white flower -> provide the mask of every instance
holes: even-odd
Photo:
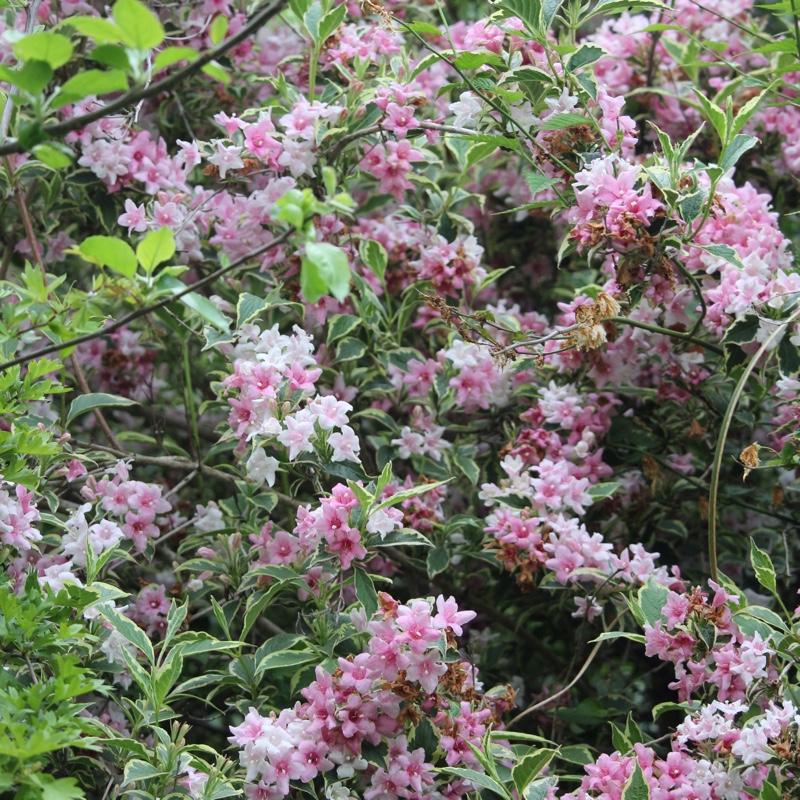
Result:
[[[459,101],[450,104],[449,109],[452,113],[456,115],[453,124],[457,127],[469,127],[474,125],[483,110],[483,104],[473,92],[468,91],[461,94]]]
[[[276,471],[279,465],[279,461],[275,458],[267,455],[264,448],[258,447],[253,452],[246,464],[247,477],[251,480],[259,484],[267,483],[271,487],[275,484],[276,476]]]
[[[225,146],[219,139],[216,144],[217,148],[217,153],[208,158],[208,161],[219,168],[220,177],[224,179],[228,170],[234,170],[243,168],[244,164],[240,156],[243,147]]]

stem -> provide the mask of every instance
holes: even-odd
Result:
[[[770,334],[750,361],[738,381],[725,413],[717,442],[710,480],[708,517],[708,545],[710,568],[710,576],[713,581],[718,582],[717,543],[717,506],[719,491],[719,480],[727,435],[739,401],[749,378],[763,354],[768,351],[775,340],[784,333],[787,328],[800,317],[800,308],[782,323]]]

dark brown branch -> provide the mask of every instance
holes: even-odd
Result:
[[[159,81],[131,91],[102,107],[83,115],[45,126],[42,132],[50,138],[56,138],[85,126],[97,120],[115,113],[152,96],[168,91],[201,70],[207,64],[219,58],[231,49],[241,43],[282,10],[284,4],[283,0],[274,0],[253,16],[241,29],[214,48],[198,56],[193,62]],[[23,148],[18,141],[13,141],[0,147],[0,156],[23,152]]]

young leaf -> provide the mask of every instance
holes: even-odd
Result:
[[[115,22],[138,50],[146,50],[155,48],[164,41],[164,30],[159,20],[153,12],[139,0],[117,0],[112,7],[112,14]]]
[[[120,239],[108,236],[91,236],[86,239],[78,246],[67,251],[79,255],[89,262],[108,267],[128,278],[132,278],[136,272],[137,264],[136,256],[131,247]]]
[[[160,264],[172,258],[176,249],[174,235],[171,229],[165,226],[157,230],[148,232],[136,248],[136,254],[140,265],[149,275]]]
[[[37,32],[24,37],[14,44],[13,51],[17,58],[23,61],[33,60],[47,63],[53,70],[57,69],[67,63],[71,57],[73,52],[72,44],[67,37],[60,34],[48,32]]]

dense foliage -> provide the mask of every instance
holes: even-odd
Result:
[[[468,795],[523,800],[725,800],[800,798],[800,615],[796,598],[800,388],[800,272],[795,261],[800,153],[800,11],[791,0],[756,5],[750,0],[533,0],[389,2],[194,0],[190,3],[0,0],[0,560],[0,796],[48,800],[168,797],[348,800],[457,800]]]

